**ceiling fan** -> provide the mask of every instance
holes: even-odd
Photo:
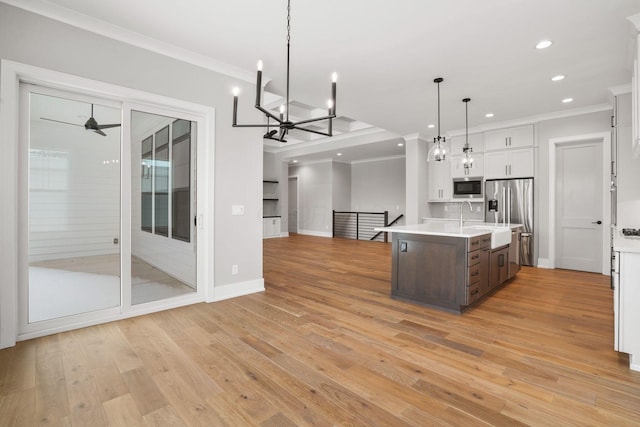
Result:
[[[98,124],[93,115],[94,104],[91,104],[91,115],[89,119],[85,122],[84,127],[86,130],[90,130],[94,132],[103,136],[106,136],[106,133],[103,132],[102,129],[117,127],[121,126],[121,124]],[[62,121],[41,117],[42,120],[52,121],[54,122],[72,125],[77,126],[84,126],[79,124]]]

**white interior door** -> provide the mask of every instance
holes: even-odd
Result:
[[[293,233],[298,233],[298,181],[297,177],[290,177],[288,181],[288,232]]]
[[[603,203],[602,160],[603,152],[602,141],[586,141],[574,143],[557,145],[556,150],[556,256],[555,265],[559,268],[602,273],[602,259],[603,229],[606,225],[603,216]]]

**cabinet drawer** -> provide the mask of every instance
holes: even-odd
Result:
[[[479,263],[480,261],[480,251],[478,250],[476,251],[468,252],[467,256],[468,254],[467,266],[470,267]]]
[[[468,252],[474,251],[480,249],[481,241],[481,237],[483,236],[476,236],[468,239]]]
[[[478,286],[477,284],[467,288],[467,305],[468,305],[474,302],[478,299],[480,295]]]
[[[467,286],[471,286],[477,284],[480,280],[480,264],[478,263],[468,268],[468,277]]]
[[[481,249],[490,247],[491,245],[491,234],[488,234],[480,236],[480,247]]]

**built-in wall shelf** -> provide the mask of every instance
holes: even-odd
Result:
[[[280,235],[281,221],[279,197],[280,191],[279,180],[265,179],[263,182],[263,237],[276,237]]]

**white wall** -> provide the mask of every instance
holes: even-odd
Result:
[[[215,135],[214,207],[215,227],[214,281],[216,288],[262,281],[262,231],[261,222],[262,140],[260,130],[231,128],[232,87],[239,86],[245,96],[241,96],[238,115],[247,122],[260,120],[260,116],[253,107],[251,99],[254,89],[252,84],[95,34],[0,3],[0,58],[71,74],[90,79],[139,90],[212,107],[216,112]],[[231,216],[231,205],[244,205],[245,215]],[[238,275],[232,275],[232,264],[238,265]],[[88,51],[100,52],[100,55],[86,55]]]
[[[120,148],[119,133],[110,132],[106,137],[88,133],[81,128],[33,120],[30,127],[31,137],[29,215],[30,220],[29,241],[29,262],[57,259],[113,254],[119,253],[119,246],[113,243],[113,239],[120,236],[119,212],[120,208],[120,164],[112,161],[120,159]],[[38,96],[31,102],[48,102]]]
[[[397,158],[393,159],[385,159],[362,162],[358,162],[351,165],[351,211],[381,212],[389,211],[389,222],[401,214],[406,214],[405,206],[406,194],[406,165],[405,158]],[[404,218],[397,223],[405,224]]]
[[[617,178],[618,185],[617,192],[617,227],[620,231],[623,228],[636,228],[640,227],[640,158],[637,152],[634,153],[633,146],[632,127],[631,94],[626,94],[618,97],[617,126],[618,133]]]
[[[427,164],[428,144],[426,140],[422,139],[417,135],[406,137],[406,209],[405,219],[407,224],[416,224],[421,223],[422,218],[431,216],[428,200],[428,173]]]

